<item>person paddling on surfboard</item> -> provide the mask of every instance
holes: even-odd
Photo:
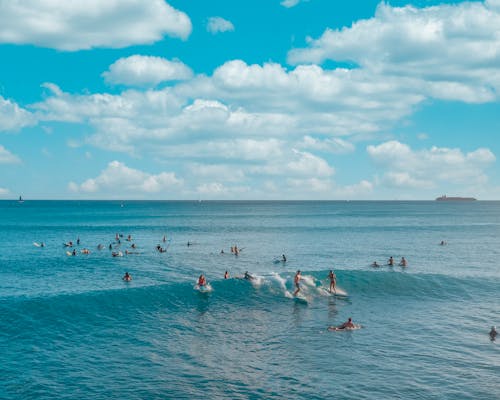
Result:
[[[298,270],[294,277],[294,283],[296,287],[296,289],[293,295],[295,296],[299,293],[300,289],[300,283],[299,285],[301,278],[301,272],[302,271]]]
[[[388,265],[390,266],[394,266],[394,261],[392,256],[391,256],[388,261]]]
[[[406,267],[407,266],[407,262],[405,258],[406,257],[402,257],[400,262],[399,265],[403,267]]]
[[[336,326],[332,326],[328,327],[328,330],[338,330],[351,329],[356,328],[356,325],[352,322],[352,318],[350,316],[347,321],[340,325],[335,327]]]
[[[330,293],[335,293],[336,280],[336,276],[332,269],[329,273],[328,276],[329,280],[330,278],[330,284],[329,289]]]
[[[125,281],[131,281],[132,279],[131,275],[127,272],[126,272],[122,279]]]

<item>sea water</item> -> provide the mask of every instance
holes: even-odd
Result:
[[[500,325],[500,202],[155,202],[1,201],[0,208],[0,399],[326,399],[500,399],[500,339],[491,342],[488,332],[492,325]],[[328,286],[328,270],[336,271],[339,286],[349,294],[348,299],[329,296],[320,288]],[[308,301],[299,303],[292,299],[294,273],[300,269],[304,277],[302,294]],[[354,331],[332,332],[326,329],[351,317],[363,328]],[[203,272],[214,291],[201,294],[192,288]],[[258,278],[254,281],[239,279],[246,270]],[[396,265],[403,256],[409,261],[407,269]],[[129,283],[121,279],[126,271],[134,278]],[[385,264],[391,255],[397,263],[393,268]],[[111,257],[111,251],[122,251],[123,257]],[[241,250],[237,256],[229,250],[235,245]],[[65,251],[75,248],[77,256],[68,256]],[[35,247],[32,242],[45,243],[45,247]],[[161,253],[156,250],[157,244],[167,250]],[[92,252],[87,255],[80,253],[84,247]],[[375,259],[382,267],[370,267]],[[62,246],[72,240],[74,248]],[[222,279],[226,270],[232,279]],[[279,261],[284,253],[288,261]]]

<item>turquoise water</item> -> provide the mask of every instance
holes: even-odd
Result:
[[[372,202],[77,202],[27,201],[23,203],[0,201],[0,399],[166,399],[170,398],[291,399],[498,399],[500,395],[500,347],[487,336],[491,325],[500,325],[500,245],[500,203]],[[339,286],[350,294],[347,299],[326,296],[321,290],[330,267],[336,270]],[[289,297],[295,270],[300,269],[305,277],[304,290],[308,303],[297,302]],[[364,327],[351,332],[328,332],[326,327],[344,322],[349,316]],[[90,255],[67,256],[63,243],[80,237],[78,249],[90,248]],[[389,256],[408,259],[408,268],[369,267],[374,260],[384,265]],[[214,291],[203,295],[192,289],[200,273],[205,273]],[[256,282],[222,278],[227,269],[234,278],[248,270],[259,278]],[[114,251],[132,250],[129,244],[136,243],[136,253],[112,258],[108,245],[112,243]],[[233,244],[243,249],[237,258],[229,252]],[[126,270],[134,277],[131,283],[120,280]],[[169,248],[164,254],[154,250],[157,243]],[[124,234],[119,247],[115,242],[115,233]],[[287,256],[287,263],[273,262],[283,254]],[[44,241],[44,249],[32,244]],[[129,233],[134,242],[124,240]]]

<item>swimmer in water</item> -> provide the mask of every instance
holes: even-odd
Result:
[[[283,253],[282,258],[282,262],[286,262],[287,260],[285,255]]]
[[[390,266],[394,266],[394,261],[392,256],[391,256],[388,261],[388,265]]]
[[[299,293],[300,289],[301,272],[302,271],[298,270],[294,277],[294,282],[296,289],[293,295],[295,296]]]
[[[377,261],[375,261],[372,263],[372,267],[379,267],[379,263],[378,265]]]
[[[207,284],[206,279],[202,273],[199,277],[198,282],[198,286],[201,287],[206,286]]]
[[[228,271],[225,271],[224,278],[225,279],[229,279],[229,275]]]
[[[406,267],[407,266],[407,262],[405,258],[406,257],[402,257],[400,262],[399,265],[403,267]]]
[[[489,333],[491,341],[494,341],[495,340],[497,335],[496,326],[492,326],[491,329],[491,331]]]
[[[127,272],[126,272],[122,279],[125,281],[127,281],[127,282],[132,280],[131,275]]]

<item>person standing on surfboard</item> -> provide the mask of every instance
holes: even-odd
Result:
[[[296,287],[296,289],[294,293],[294,297],[295,296],[299,293],[300,289],[300,285],[299,285],[301,278],[301,272],[302,271],[298,270],[294,277],[294,283]]]
[[[330,293],[335,293],[336,280],[336,276],[332,269],[329,273],[328,276],[329,280],[330,278],[330,285],[329,289]]]

